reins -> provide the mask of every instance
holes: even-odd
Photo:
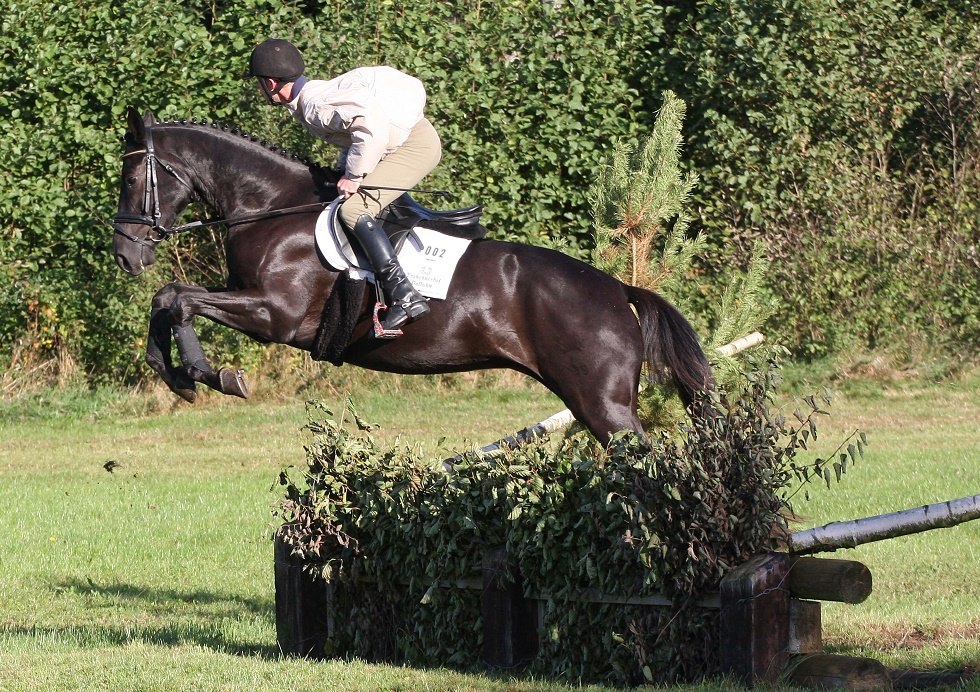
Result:
[[[187,224],[168,229],[168,234],[172,234],[208,226],[219,225],[226,225],[230,226],[260,220],[324,209],[334,202],[320,202],[260,212],[229,218],[213,218],[194,221]],[[452,199],[453,195],[445,190],[425,190],[377,186],[361,186],[360,189],[369,190],[387,190],[405,192],[413,192],[419,194],[432,194]]]
[[[406,188],[370,185],[363,185],[358,188],[364,190],[382,190],[404,192],[411,192],[417,194],[429,194],[445,198],[450,201],[454,198],[453,194],[446,190],[426,190],[414,188]]]
[[[174,234],[194,229],[217,225],[226,225],[231,226],[254,221],[317,210],[326,208],[332,202],[318,202],[298,206],[276,209],[228,218],[211,218],[193,221],[187,224],[165,229],[165,237]]]

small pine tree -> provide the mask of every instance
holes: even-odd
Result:
[[[713,366],[717,380],[730,388],[733,382],[741,381],[742,366],[736,355],[724,355],[718,351],[723,346],[747,334],[760,329],[775,311],[775,303],[766,290],[766,280],[769,264],[764,255],[764,244],[760,241],[755,244],[748,268],[745,272],[732,278],[727,284],[719,307],[714,314],[714,328],[707,343],[706,352]]]
[[[700,235],[689,239],[688,230],[692,219],[684,210],[690,194],[699,181],[695,173],[682,174],[680,166],[681,128],[686,106],[670,91],[664,93],[664,101],[651,135],[640,151],[627,142],[615,145],[610,161],[601,171],[589,195],[593,215],[596,240],[594,258],[596,266],[628,283],[669,295],[689,268],[694,257],[704,249],[704,240]]]
[[[616,144],[608,162],[601,170],[589,194],[593,214],[595,238],[594,265],[629,284],[655,291],[674,301],[684,293],[684,282],[690,280],[693,259],[706,248],[702,235],[688,237],[692,218],[686,209],[689,196],[699,180],[694,172],[684,173],[681,168],[682,128],[686,105],[670,91],[665,91],[652,134],[641,148],[622,142]],[[740,367],[734,356],[724,356],[716,350],[734,339],[758,329],[773,312],[773,305],[764,295],[765,276],[768,266],[761,243],[755,247],[747,272],[729,282],[719,309],[704,322],[715,325],[710,338],[703,342],[720,387],[728,389],[735,381]],[[646,426],[662,427],[679,418],[682,411],[674,396],[661,388],[645,387],[640,394],[640,418]]]

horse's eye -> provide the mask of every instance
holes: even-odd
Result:
[[[137,180],[135,176],[130,176],[126,178],[126,184],[129,186],[133,186],[136,184],[136,180]]]

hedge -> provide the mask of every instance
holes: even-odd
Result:
[[[858,434],[843,455],[804,464],[799,458],[816,434],[816,422],[827,402],[808,399],[808,412],[789,424],[770,409],[779,369],[769,363],[742,380],[743,391],[725,403],[716,396],[706,405],[713,413],[682,427],[679,438],[663,435],[646,444],[631,433],[618,435],[606,450],[585,434],[564,439],[558,446],[540,442],[492,457],[469,453],[449,471],[417,449],[378,446],[351,404],[336,414],[316,401],[309,403],[311,442],[307,447],[307,468],[300,473],[283,471],[282,535],[294,554],[335,588],[334,634],[321,654],[468,668],[480,667],[480,592],[449,588],[445,585],[480,578],[485,550],[505,547],[511,574],[521,576],[526,595],[546,600],[539,650],[529,672],[574,681],[601,681],[619,684],[700,679],[718,672],[717,612],[697,607],[698,596],[716,590],[723,574],[757,553],[775,547],[793,495],[805,482],[838,478],[863,450],[864,439]],[[672,605],[662,611],[584,602],[597,593],[617,597],[667,595]]]
[[[979,106],[977,7],[952,1],[919,6],[888,0],[863,3],[712,0],[697,4],[615,0],[598,6],[582,0],[449,3],[425,0],[406,6],[381,0],[278,2],[243,0],[221,3],[133,0],[56,3],[12,1],[1,19],[0,136],[0,355],[7,363],[19,347],[45,357],[68,353],[92,379],[137,380],[147,373],[140,354],[149,294],[171,277],[211,284],[221,281],[220,234],[168,242],[164,259],[141,282],[124,278],[111,262],[108,220],[115,209],[125,108],[132,104],[164,116],[220,119],[329,165],[334,152],[309,140],[282,110],[264,106],[253,84],[240,78],[251,47],[270,34],[290,38],[305,52],[312,76],[327,76],[359,64],[385,62],[418,74],[430,88],[430,113],[445,141],[445,161],[427,182],[453,191],[459,204],[485,203],[487,223],[495,237],[559,246],[585,257],[593,244],[588,191],[614,141],[640,141],[651,130],[661,93],[669,88],[688,104],[686,165],[699,175],[690,233],[704,230],[711,248],[676,301],[697,306],[715,302],[731,267],[745,267],[755,240],[764,239],[774,260],[770,288],[782,307],[766,333],[804,357],[930,341],[943,351],[969,356],[980,344],[976,118]],[[206,341],[225,354],[249,357],[240,337],[205,328]]]

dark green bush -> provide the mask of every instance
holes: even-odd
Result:
[[[710,268],[745,263],[756,240],[765,241],[771,261],[770,286],[781,305],[769,330],[800,356],[822,356],[863,349],[906,351],[922,344],[968,355],[978,352],[977,301],[980,261],[975,204],[980,156],[974,135],[980,98],[980,42],[975,28],[979,15],[975,4],[954,2],[919,5],[890,0],[847,5],[831,0],[803,3],[714,0],[701,4],[677,25],[689,40],[676,42],[672,50],[679,81],[676,91],[689,104],[691,163],[705,182],[697,194],[702,211],[700,219],[714,248],[703,261]],[[721,289],[708,286],[708,300],[716,299]]]

